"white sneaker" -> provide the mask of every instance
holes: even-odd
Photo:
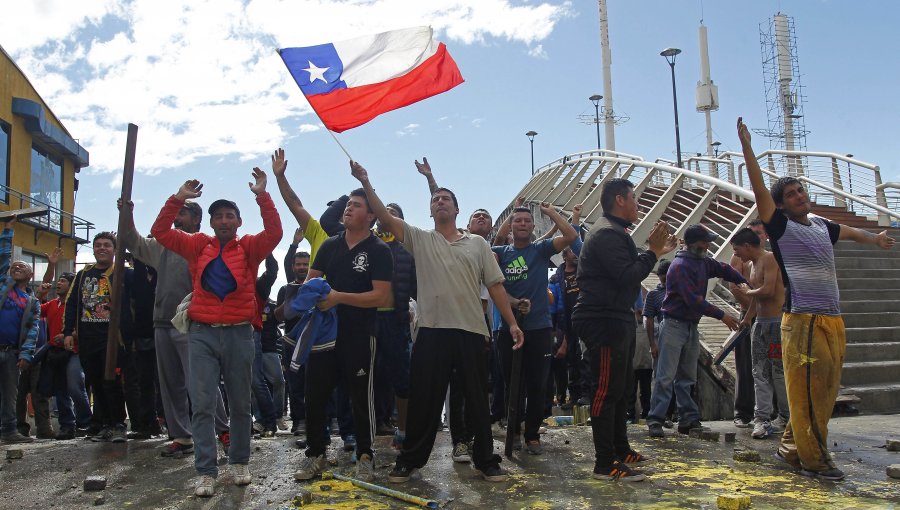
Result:
[[[755,419],[753,423],[753,430],[751,433],[751,437],[755,439],[764,439],[768,437],[770,433],[771,426],[769,421],[760,419]]]
[[[279,417],[276,421],[276,423],[278,430],[285,431],[289,428],[284,418],[283,417]]]
[[[327,460],[324,454],[316,457],[304,457],[300,467],[294,474],[294,479],[300,481],[310,480],[323,472],[327,466]]]
[[[372,482],[374,479],[374,460],[367,454],[363,454],[358,460],[356,464],[356,471],[355,475],[356,479],[366,482]]]
[[[203,475],[198,478],[195,488],[195,495],[201,497],[210,497],[214,495],[215,489],[215,478],[209,475]]]
[[[252,476],[250,472],[248,464],[232,464],[230,468],[232,475],[234,484],[240,486],[251,484]]]
[[[780,415],[775,419],[769,423],[773,431],[784,431],[789,421],[789,420],[784,417]]]

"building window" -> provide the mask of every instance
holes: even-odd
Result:
[[[61,231],[61,221],[60,212],[63,207],[62,198],[63,170],[63,162],[61,158],[51,155],[33,144],[31,162],[31,178],[30,197],[36,200],[35,205],[46,205],[56,208],[58,211],[51,211],[49,217],[49,225],[46,218],[39,219],[48,227],[57,231]]]
[[[40,286],[45,273],[46,273],[49,263],[48,259],[42,255],[38,255],[23,251],[22,254],[22,260],[32,266],[34,273],[32,280],[29,285],[33,291],[37,292]]]
[[[9,155],[10,153],[10,134],[11,132],[10,125],[0,120],[0,183],[4,186],[8,186],[9,167],[10,161]],[[0,200],[4,203],[8,203],[8,193],[4,187],[0,193]]]

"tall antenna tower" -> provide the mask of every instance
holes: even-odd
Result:
[[[793,18],[778,12],[767,22],[760,24],[760,38],[764,81],[766,98],[768,126],[766,130],[758,129],[753,131],[769,138],[770,148],[775,149],[805,151],[806,147],[806,135],[810,132],[805,129],[803,106],[805,99],[804,91],[800,78],[795,27]],[[788,159],[789,163],[796,160],[797,165],[790,164],[789,173],[794,174],[802,173],[802,168],[796,159]]]

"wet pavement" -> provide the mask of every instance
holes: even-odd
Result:
[[[831,421],[829,442],[838,467],[848,473],[845,482],[824,482],[803,477],[772,457],[778,440],[751,440],[748,429],[735,429],[730,422],[710,422],[706,424],[723,436],[717,443],[667,432],[665,439],[649,439],[645,426],[629,425],[633,448],[654,459],[643,469],[650,477],[639,484],[592,480],[593,460],[590,427],[549,427],[543,437],[546,453],[540,457],[520,453],[502,465],[512,473],[508,482],[492,483],[478,479],[469,465],[451,462],[449,432],[440,432],[430,463],[406,484],[391,484],[386,481],[394,456],[388,453],[390,437],[377,437],[376,484],[440,502],[447,509],[573,509],[577,508],[644,509],[716,509],[719,495],[734,494],[750,496],[753,508],[900,509],[900,481],[886,477],[887,465],[900,464],[900,452],[888,452],[884,447],[886,439],[899,439],[900,415],[841,418]],[[250,466],[255,480],[247,487],[233,486],[226,470],[220,475],[215,497],[204,499],[193,496],[193,457],[163,458],[158,454],[165,440],[131,441],[124,445],[95,443],[81,439],[66,441],[42,441],[20,446],[3,445],[1,449],[22,448],[23,459],[0,461],[0,508],[45,509],[49,507],[80,508],[95,506],[97,497],[102,495],[104,508],[230,509],[245,508],[289,508],[301,488],[312,492],[312,502],[301,508],[320,509],[365,509],[416,508],[408,504],[335,480],[296,483],[291,476],[302,455],[293,436],[283,432],[274,438],[253,440]],[[334,437],[330,454],[335,472],[353,475],[349,454],[342,451],[340,438]],[[107,476],[107,489],[97,492],[84,492],[83,479],[91,475]],[[732,459],[735,447],[757,449],[761,462],[738,462]],[[495,450],[502,452],[503,431],[495,428]],[[737,443],[724,443],[724,432],[737,432]]]

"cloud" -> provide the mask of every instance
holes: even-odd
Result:
[[[483,118],[476,118],[471,121],[471,125],[476,128],[478,128],[483,124],[484,120]]]
[[[513,5],[512,0],[248,0],[190,0],[182,2],[153,0],[72,2],[57,0],[11,3],[0,18],[0,33],[18,34],[3,44],[70,131],[90,151],[92,164],[86,171],[95,175],[120,171],[127,123],[139,125],[140,170],[150,176],[208,157],[251,158],[290,138],[321,130],[318,122],[310,122],[311,109],[274,50],[279,47],[300,46],[426,23],[434,27],[440,40],[466,44],[502,41],[527,45],[530,53],[543,50],[539,42],[548,37],[560,20],[574,14],[570,1],[545,2],[535,5]],[[20,30],[25,26],[40,26],[41,30]],[[402,136],[413,133],[415,128],[406,127]],[[114,177],[110,184],[113,188],[122,184]]]
[[[544,49],[542,43],[528,49],[527,54],[532,57],[548,60],[549,56]]]
[[[409,135],[414,136],[417,134],[416,131],[420,126],[420,124],[414,123],[410,123],[404,127],[400,130],[395,131],[396,135],[401,137]]]

